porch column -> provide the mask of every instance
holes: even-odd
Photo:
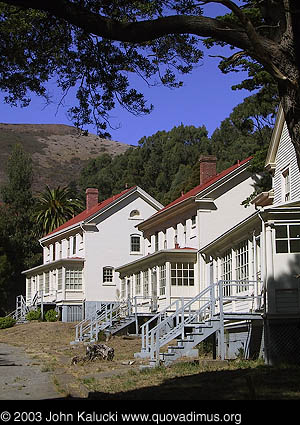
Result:
[[[269,283],[268,283],[272,278],[273,280],[274,273],[273,252],[272,230],[270,223],[267,223],[265,232],[266,232],[265,242],[266,264],[266,277],[265,275],[266,281],[266,289],[265,287],[266,293],[266,308],[267,312],[269,311],[269,307],[270,303],[270,297],[272,293],[269,289]],[[273,300],[273,305],[275,301],[276,300]]]
[[[171,302],[171,264],[168,260],[165,264],[166,266],[166,287],[165,289],[166,293],[165,292],[166,298],[166,305],[169,305]]]
[[[62,299],[65,300],[66,300],[66,272],[65,267],[62,267]]]

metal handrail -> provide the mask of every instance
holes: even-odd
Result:
[[[250,281],[245,279],[244,281],[219,281],[206,288],[191,300],[185,303],[182,302],[180,307],[171,315],[165,318],[149,331],[149,327],[144,336],[145,340],[142,344],[142,350],[150,351],[150,356],[152,360],[158,361],[160,348],[181,333],[183,339],[185,327],[190,324],[195,323],[196,320],[203,321],[211,320],[217,317],[220,322],[220,326],[224,326],[224,311],[223,309],[224,301],[248,300],[257,301],[261,300],[262,295],[258,293],[258,286],[262,281]],[[247,287],[247,291],[242,291],[232,295],[227,295],[225,289],[229,287],[242,287]],[[202,303],[202,305],[193,310],[192,307],[196,303]],[[246,293],[252,286],[254,289],[252,294]],[[173,303],[164,310],[168,310]],[[143,327],[146,329],[147,322]]]

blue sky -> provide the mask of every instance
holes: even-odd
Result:
[[[144,136],[149,136],[160,130],[168,130],[181,124],[199,126],[205,125],[210,135],[230,113],[234,107],[241,102],[243,98],[251,94],[246,91],[233,91],[230,87],[247,76],[241,73],[222,74],[218,67],[219,59],[208,57],[208,54],[217,54],[211,48],[205,55],[202,64],[195,69],[192,74],[184,77],[184,86],[178,89],[169,89],[165,87],[149,87],[141,80],[134,78],[135,83],[145,96],[154,106],[154,110],[150,115],[136,117],[121,108],[111,111],[111,123],[116,129],[108,129],[113,140],[135,145]],[[9,123],[26,123],[65,124],[72,125],[67,115],[67,110],[72,104],[72,98],[67,98],[64,107],[57,108],[60,98],[53,84],[48,86],[54,102],[46,107],[44,99],[33,97],[29,107],[23,108],[12,107],[2,102],[0,122]],[[214,14],[221,12],[220,6],[210,5],[210,12]],[[91,125],[87,129],[92,133],[96,133],[96,129]],[[227,51],[229,56],[233,51]],[[4,97],[0,96],[0,101]]]

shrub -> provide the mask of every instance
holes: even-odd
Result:
[[[45,317],[46,321],[50,322],[54,322],[58,320],[58,314],[56,310],[52,309],[51,309],[46,312]]]
[[[36,320],[40,320],[41,316],[41,310],[39,309],[35,310],[32,310],[27,313],[26,318],[29,321]]]
[[[0,317],[0,329],[4,329],[6,328],[13,327],[15,325],[16,321],[15,319],[9,316],[7,317]]]

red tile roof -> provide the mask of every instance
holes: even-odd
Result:
[[[208,180],[206,183],[198,185],[169,204],[153,215],[151,218],[158,215],[163,212],[172,207],[180,203],[189,198],[191,198],[197,195],[205,189],[222,179],[224,177],[232,172],[241,166],[250,161],[253,157],[251,156],[244,160],[237,163],[225,170],[224,170]]]
[[[111,197],[99,203],[93,207],[88,210],[87,209],[82,212],[66,222],[45,236],[48,236],[57,232],[65,229],[69,227],[77,224],[85,220],[94,215],[94,214],[99,212],[119,198],[131,190],[134,189],[135,186],[121,192],[121,193],[114,195]]]

